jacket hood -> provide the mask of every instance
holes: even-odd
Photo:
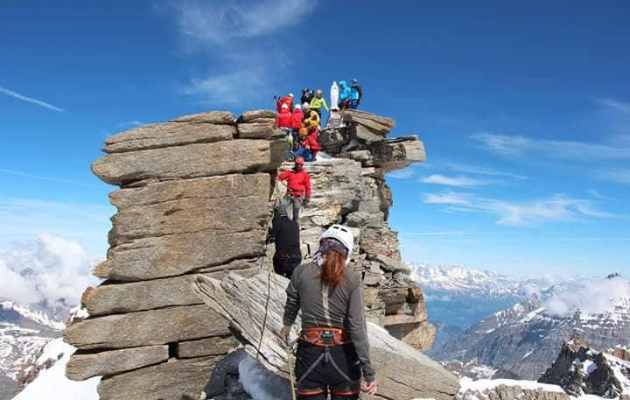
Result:
[[[346,88],[348,86],[346,81],[344,80],[343,80],[339,82],[339,86],[342,88]]]

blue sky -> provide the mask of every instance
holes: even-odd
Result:
[[[272,107],[272,95],[298,91],[304,86],[329,88],[331,80],[359,78],[365,92],[364,109],[397,119],[394,135],[418,134],[427,148],[428,161],[387,177],[396,197],[390,221],[400,235],[406,260],[459,264],[520,274],[539,273],[602,275],[615,270],[630,276],[630,210],[630,50],[630,6],[626,1],[434,2],[321,1],[277,0],[243,1],[111,1],[98,6],[81,1],[66,1],[62,5],[26,0],[8,0],[0,5],[0,137],[0,249],[45,230],[82,243],[93,254],[104,255],[112,208],[106,200],[110,188],[92,176],[89,168],[106,136],[140,124],[211,109],[241,110]]]

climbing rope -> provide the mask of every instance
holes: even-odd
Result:
[[[258,360],[261,354],[261,348],[267,323],[268,313],[271,294],[271,282],[273,277],[276,294],[280,294],[277,278],[271,264],[268,265],[268,274],[267,297],[265,307],[265,311],[262,324],[260,337],[257,349],[256,359]],[[286,343],[287,357],[289,365],[290,385],[291,386],[292,400],[296,400],[295,383],[292,359],[293,354],[290,343]],[[268,243],[265,240],[264,253],[261,259],[260,268],[262,271],[267,252]],[[274,192],[270,200],[273,201],[274,209],[276,204],[275,204],[278,199],[274,198],[278,192],[274,187]],[[268,220],[264,228],[265,232],[268,230],[269,220]]]

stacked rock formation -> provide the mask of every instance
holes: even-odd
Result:
[[[275,130],[275,113],[268,111],[248,111],[236,120],[231,113],[215,111],[177,118],[166,123],[143,126],[108,138],[104,150],[107,155],[97,160],[92,167],[94,173],[105,182],[121,187],[109,196],[118,211],[112,220],[107,259],[93,273],[106,281],[84,293],[83,302],[91,317],[69,327],[64,334],[65,340],[79,349],[68,364],[67,375],[72,379],[81,380],[93,376],[104,376],[98,388],[101,399],[180,399],[184,396],[196,397],[219,359],[239,345],[224,318],[204,305],[190,288],[197,275],[218,279],[227,271],[249,276],[259,271],[265,252],[265,235],[273,204],[280,189],[274,183],[287,146],[283,135]],[[360,112],[344,113],[348,126],[322,135],[322,139],[335,136],[337,149],[330,149],[331,139],[325,143],[336,158],[309,164],[306,168],[313,180],[312,205],[303,212],[301,223],[304,255],[312,255],[321,231],[333,222],[342,222],[354,228],[358,241],[354,264],[365,276],[366,306],[370,318],[407,342],[421,349],[430,346],[434,332],[427,322],[422,290],[409,281],[401,264],[396,234],[387,226],[387,211],[391,204],[391,194],[385,183],[384,172],[424,160],[423,144],[415,137],[389,140],[384,137],[394,124],[392,120]]]

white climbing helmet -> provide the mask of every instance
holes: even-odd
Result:
[[[353,250],[354,242],[354,236],[348,227],[341,225],[335,224],[328,228],[322,235],[320,239],[329,238],[335,239],[342,243],[348,250],[348,257],[345,263],[348,263]]]

